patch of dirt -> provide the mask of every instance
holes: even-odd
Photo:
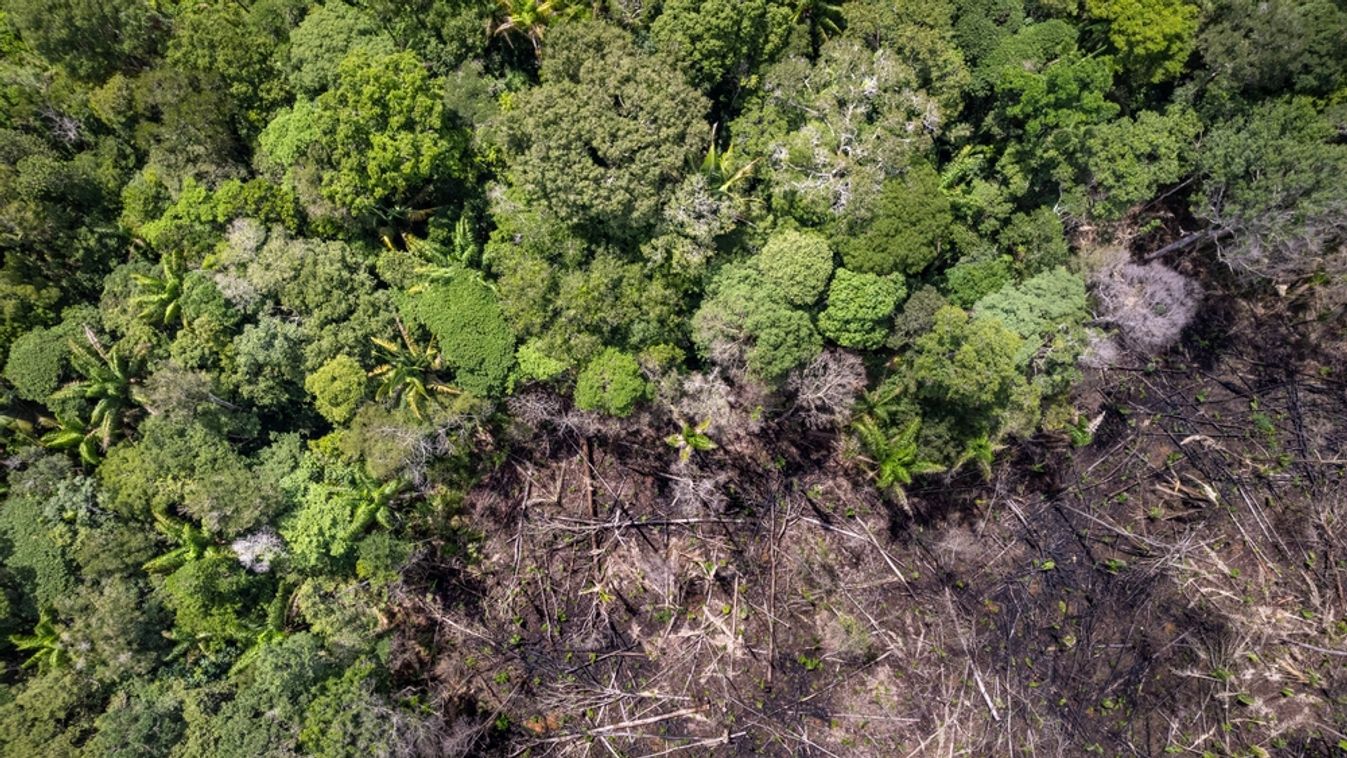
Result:
[[[436,591],[409,590],[404,646],[428,661],[444,707],[478,726],[457,746],[465,752],[508,755],[725,755],[911,756],[926,755],[1329,755],[1347,730],[1347,386],[1322,367],[1335,364],[1289,326],[1232,301],[1216,300],[1172,354],[1090,376],[1079,389],[1078,407],[1104,415],[1091,445],[1077,449],[1055,436],[1035,437],[1007,453],[990,483],[973,476],[926,480],[911,488],[912,514],[879,500],[832,436],[774,424],[726,424],[718,447],[684,463],[659,437],[637,438],[625,429],[676,429],[673,419],[646,417],[628,426],[542,422],[506,462],[468,497],[466,519],[485,535],[453,581],[418,580]]]

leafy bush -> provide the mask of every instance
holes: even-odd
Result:
[[[973,306],[981,298],[998,290],[1011,281],[1010,260],[1006,255],[981,258],[965,258],[945,272],[945,291],[950,301],[954,304],[965,308]]]
[[[50,394],[60,386],[61,375],[68,362],[68,349],[65,344],[67,337],[60,329],[38,328],[25,333],[12,344],[4,370],[4,378],[12,384],[20,397],[37,402],[45,402]]]
[[[586,366],[580,373],[577,379],[574,396],[577,407],[586,410],[599,410],[614,416],[624,417],[630,414],[638,401],[646,396],[648,389],[635,357],[614,348],[608,348]]]

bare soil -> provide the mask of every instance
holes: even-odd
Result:
[[[1171,354],[1089,375],[1077,391],[1076,408],[1098,423],[1092,443],[1075,448],[1066,437],[1040,436],[1006,450],[991,482],[975,474],[925,479],[912,488],[910,512],[875,496],[838,437],[783,423],[755,424],[745,409],[711,432],[721,446],[684,462],[661,439],[633,437],[628,429],[670,429],[673,420],[647,417],[622,425],[594,420],[538,424],[468,498],[462,518],[482,535],[469,557],[427,559],[400,599],[398,656],[405,676],[432,683],[458,727],[446,749],[473,754],[551,756],[1297,755],[1325,757],[1347,745],[1347,394],[1338,327],[1217,297]]]

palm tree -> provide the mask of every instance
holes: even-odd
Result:
[[[811,46],[816,57],[823,42],[841,33],[843,19],[842,4],[836,0],[796,0],[794,20],[796,24],[805,23],[808,27]]]
[[[958,469],[970,462],[976,463],[983,476],[984,480],[991,480],[993,472],[992,467],[997,452],[1005,447],[1004,445],[992,440],[986,433],[968,441],[964,450],[956,461],[954,469]]]
[[[33,444],[41,444],[40,438],[36,436],[36,426],[32,421],[18,417],[0,414],[0,429],[8,433],[6,437],[0,438],[0,442],[10,443]]]
[[[920,419],[913,419],[895,433],[888,432],[875,422],[874,418],[867,416],[860,419],[854,426],[856,433],[871,457],[861,459],[868,464],[867,468],[878,489],[892,495],[906,508],[907,500],[905,488],[911,484],[915,476],[943,471],[944,467],[936,463],[921,459],[917,438],[921,424]]]
[[[497,0],[504,18],[490,27],[492,36],[503,35],[512,46],[512,37],[521,36],[530,42],[536,55],[540,52],[542,41],[548,26],[557,21],[581,19],[590,16],[590,9],[586,4],[565,0]]]
[[[698,169],[718,194],[726,195],[730,194],[735,185],[747,180],[751,176],[758,159],[739,165],[732,143],[722,151],[717,144],[716,132],[719,125],[713,127],[709,147]]]
[[[434,284],[447,283],[470,275],[487,286],[495,287],[482,276],[481,271],[472,267],[478,256],[478,246],[472,232],[472,222],[465,214],[456,223],[452,239],[452,249],[447,249],[441,245],[429,242],[410,234],[401,234],[406,250],[424,262],[412,271],[423,280],[408,289],[412,295],[422,292]],[[384,237],[385,245],[391,250],[395,250],[390,240]]]
[[[61,631],[56,627],[53,613],[48,609],[41,612],[39,621],[31,635],[11,635],[9,639],[16,649],[22,651],[32,651],[30,657],[22,664],[22,668],[36,667],[43,672],[63,666],[69,659],[61,639]]]
[[[719,446],[705,434],[712,422],[709,418],[692,427],[685,422],[681,422],[681,431],[665,438],[666,444],[679,450],[679,461],[686,463],[694,452],[709,451]]]
[[[176,519],[160,512],[154,514],[156,528],[165,536],[176,543],[177,547],[143,564],[142,568],[149,573],[166,574],[175,571],[190,562],[204,558],[229,555],[228,549],[215,544],[203,529],[190,522]]]
[[[377,524],[387,529],[392,529],[392,505],[406,488],[408,483],[404,480],[398,479],[383,483],[362,475],[354,486],[345,488],[337,494],[337,498],[354,507],[354,514],[351,522],[343,535],[343,539],[348,543],[359,537],[373,524]]]
[[[77,449],[81,459],[89,465],[96,465],[100,458],[99,437],[90,430],[88,426],[78,419],[64,418],[58,416],[55,422],[56,428],[42,435],[39,440],[40,444],[48,449],[63,450]]]
[[[375,392],[375,398],[381,401],[390,399],[396,404],[409,406],[418,419],[423,419],[422,404],[433,400],[436,395],[456,395],[461,391],[440,381],[436,374],[444,368],[442,356],[430,341],[421,346],[413,340],[405,326],[398,319],[397,326],[402,340],[401,344],[374,337],[373,342],[383,351],[385,362],[368,372],[369,376],[381,380]]]
[[[71,364],[85,378],[70,383],[53,394],[53,399],[80,397],[95,403],[88,422],[83,424],[66,421],[57,431],[44,436],[44,444],[53,447],[75,447],[71,433],[83,427],[86,439],[78,443],[81,458],[90,463],[96,463],[100,455],[109,447],[116,432],[123,427],[126,415],[140,402],[135,389],[134,374],[138,367],[137,363],[120,355],[116,349],[105,350],[92,330],[86,324],[84,331],[87,345],[71,340]]]
[[[170,322],[181,319],[185,323],[185,318],[182,313],[181,302],[183,283],[183,269],[181,257],[175,253],[168,253],[161,259],[162,277],[139,274],[132,274],[136,284],[145,292],[131,299],[131,303],[144,306],[137,317],[157,326],[167,326]]]
[[[268,607],[267,619],[263,626],[257,630],[248,648],[236,661],[230,669],[231,675],[249,667],[258,659],[265,646],[279,641],[286,636],[286,619],[295,588],[294,580],[287,579],[281,582]]]

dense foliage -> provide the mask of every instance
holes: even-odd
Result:
[[[1330,0],[1043,0],[669,1],[601,4],[450,1],[2,0],[0,25],[0,439],[5,461],[0,518],[0,752],[6,755],[438,755],[443,721],[429,660],[392,643],[414,593],[411,566],[471,560],[478,528],[456,510],[475,482],[510,454],[503,432],[524,416],[512,399],[547,393],[576,430],[617,423],[684,466],[716,448],[716,423],[677,406],[683,381],[714,379],[744,406],[755,423],[734,432],[764,435],[802,418],[844,440],[849,462],[895,503],[918,477],[988,471],[1007,444],[1077,424],[1069,393],[1083,355],[1100,342],[1158,351],[1191,319],[1198,290],[1162,263],[1124,264],[1098,251],[1189,238],[1176,258],[1210,244],[1242,285],[1344,287],[1347,273],[1347,10]],[[833,365],[853,372],[841,397],[808,396]]]

